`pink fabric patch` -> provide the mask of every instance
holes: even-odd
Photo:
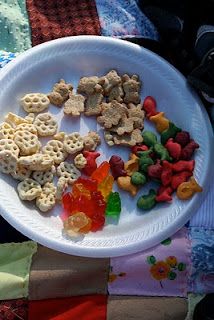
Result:
[[[109,294],[122,295],[137,295],[160,296],[176,296],[187,297],[187,284],[190,267],[190,242],[188,238],[187,229],[184,227],[173,236],[167,239],[157,246],[151,249],[135,254],[127,256],[114,258],[111,259],[111,265],[108,288]]]

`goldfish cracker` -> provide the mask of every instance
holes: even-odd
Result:
[[[135,171],[136,173],[139,169],[139,159],[135,154],[131,154],[130,156],[130,160],[129,160],[124,164],[124,168],[128,176],[132,176]]]
[[[168,119],[164,117],[164,112],[160,112],[155,115],[150,117],[149,120],[155,124],[156,128],[156,130],[160,133],[169,128],[169,121]]]
[[[117,179],[117,181],[118,187],[125,191],[129,192],[132,196],[135,196],[136,195],[138,190],[136,186],[132,184],[131,179],[131,177],[129,176],[122,176]]]
[[[192,176],[188,182],[184,182],[179,185],[176,193],[178,198],[182,200],[187,200],[191,198],[196,192],[202,192],[203,190],[203,189],[197,182],[193,176]]]

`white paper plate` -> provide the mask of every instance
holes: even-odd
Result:
[[[153,53],[134,44],[110,38],[91,36],[80,36],[59,39],[40,45],[29,50],[7,65],[0,73],[0,106],[1,110],[0,121],[10,111],[23,115],[19,102],[20,98],[27,92],[49,92],[55,82],[62,78],[76,86],[81,76],[102,75],[112,69],[117,69],[120,74],[127,73],[139,75],[143,83],[141,98],[151,94],[157,99],[158,110],[166,112],[166,116],[170,118],[176,125],[190,132],[193,138],[200,144],[200,149],[195,153],[196,166],[194,174],[199,183],[204,187],[205,192],[197,195],[187,202],[179,201],[175,196],[172,205],[166,204],[158,205],[148,213],[144,214],[136,209],[137,195],[134,199],[125,193],[121,192],[122,200],[122,211],[120,220],[118,225],[107,225],[101,232],[89,233],[80,243],[65,239],[62,235],[62,223],[59,217],[60,207],[55,208],[52,214],[41,215],[31,203],[24,203],[19,200],[15,187],[17,182],[5,175],[1,174],[0,191],[0,208],[2,216],[13,226],[28,237],[50,248],[70,254],[93,257],[101,257],[125,255],[149,248],[170,236],[186,223],[199,206],[204,197],[212,171],[211,161],[213,146],[213,136],[211,126],[206,112],[197,97],[191,91],[182,75],[164,60]],[[56,107],[51,107],[50,111],[58,118],[61,131],[78,131],[85,134],[89,129],[102,131],[97,125],[95,119],[82,117],[81,120],[72,120],[68,117],[63,118],[62,110]],[[120,154],[124,159],[128,159],[128,151],[124,148],[110,148],[103,142],[100,149],[102,153],[101,161],[108,159],[113,154]],[[145,187],[139,194],[147,191],[149,187]],[[147,123],[145,127],[151,129]]]

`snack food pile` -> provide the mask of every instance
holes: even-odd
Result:
[[[20,181],[17,187],[17,191],[21,200],[28,201],[35,201],[35,205],[44,213],[52,209],[56,203],[62,203],[63,211],[61,216],[66,234],[73,237],[93,231],[101,230],[106,222],[106,217],[110,217],[118,220],[121,212],[121,202],[119,193],[113,191],[113,186],[116,181],[119,188],[135,196],[142,187],[149,181],[155,181],[158,185],[157,191],[152,188],[148,194],[142,194],[137,201],[138,209],[147,210],[152,208],[159,202],[172,202],[172,193],[176,192],[178,198],[184,200],[191,198],[197,192],[202,192],[201,188],[193,177],[195,162],[192,158],[194,151],[200,147],[190,136],[188,132],[182,130],[164,116],[164,112],[157,111],[155,98],[148,96],[141,104],[140,95],[141,83],[137,75],[130,76],[126,74],[119,76],[116,70],[112,70],[102,77],[93,76],[80,78],[76,94],[71,83],[66,83],[63,79],[54,85],[52,90],[49,94],[39,93],[27,93],[21,100],[21,105],[27,114],[24,118],[10,112],[5,117],[5,121],[0,126],[0,171],[7,174]],[[54,116],[46,110],[50,104],[63,108],[65,117],[95,116],[97,123],[103,127],[105,141],[109,147],[115,145],[128,147],[130,151],[130,158],[126,163],[117,155],[113,155],[110,159],[103,162],[98,166],[97,159],[101,154],[95,150],[102,143],[99,134],[91,130],[87,135],[83,136],[78,132],[66,132],[58,131],[58,124]],[[144,131],[144,120],[145,116],[155,127],[160,136],[159,142],[157,135],[150,131]],[[43,146],[40,140],[45,137],[51,138]]]

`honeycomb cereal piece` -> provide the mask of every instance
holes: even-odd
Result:
[[[67,188],[68,186],[68,182],[66,178],[62,176],[61,176],[58,181],[57,184],[57,188],[55,197],[57,202],[61,202],[63,194]]]
[[[53,137],[54,140],[57,140],[63,142],[65,137],[65,132],[61,132],[63,131],[56,133]]]
[[[9,112],[5,117],[5,121],[7,122],[14,128],[19,125],[25,123],[30,123],[27,120],[13,113]]]
[[[99,115],[101,112],[101,104],[103,100],[104,97],[102,93],[98,92],[95,92],[95,93],[88,96],[86,100],[85,109],[84,113],[86,116],[90,116]]]
[[[18,165],[23,166],[33,171],[46,171],[50,169],[54,163],[54,162],[53,158],[49,155],[47,154],[43,154],[37,153],[30,156],[23,156],[18,159]]]
[[[9,150],[3,150],[5,151],[0,151],[0,172],[2,172],[8,174],[12,173],[16,171],[17,163],[17,157]]]
[[[79,116],[84,110],[84,105],[85,97],[79,94],[75,94],[77,95],[71,94],[73,95],[70,95],[68,100],[65,102],[64,109],[64,113],[68,115],[75,116]]]
[[[78,93],[82,93],[87,95],[91,95],[95,93],[102,92],[102,87],[101,85],[103,82],[105,82],[101,80],[101,83],[100,85],[100,77],[99,79],[97,76],[93,76],[91,77],[82,77],[80,80],[78,85],[77,90]]]
[[[83,136],[84,150],[94,151],[101,142],[100,136],[99,136],[97,132],[93,131],[89,131],[88,135],[84,137]]]
[[[117,145],[131,146],[135,146],[136,144],[144,142],[141,134],[141,130],[139,129],[134,129],[131,134],[128,135],[128,134],[120,136],[119,135],[115,135],[113,138],[114,143]]]
[[[15,131],[28,131],[32,133],[33,134],[37,135],[37,129],[34,124],[26,123],[25,123],[18,125],[15,129]]]
[[[53,160],[55,164],[59,164],[63,161],[64,161],[67,156],[67,152],[64,150],[64,146],[62,142],[57,140],[50,140],[43,148],[43,153],[49,155]]]
[[[5,122],[4,122],[0,124],[0,130],[5,129],[9,129],[13,127],[9,124],[10,123]]]
[[[30,124],[32,124],[35,118],[35,114],[33,113],[29,113],[25,118],[26,121]]]
[[[0,151],[7,151],[7,150],[12,152],[17,158],[18,156],[20,151],[19,148],[15,142],[11,139],[1,139],[0,142]]]
[[[132,75],[132,77],[126,74],[125,74],[122,76],[123,88],[125,94],[124,99],[125,104],[126,103],[133,103],[138,104],[140,101],[140,93],[139,95],[140,90],[141,82],[140,84],[139,77],[136,75]]]
[[[81,174],[80,175],[79,169],[78,171],[74,165],[74,164],[69,163],[65,161],[66,162],[61,162],[59,166],[57,168],[57,175],[66,179],[67,183],[72,185]]]
[[[12,139],[13,141],[14,135],[14,130],[11,126],[10,128],[4,128],[0,129],[0,139]]]
[[[32,171],[27,168],[28,167],[17,165],[16,169],[15,171],[11,173],[11,175],[14,179],[22,181],[26,179],[27,178],[29,178],[32,172]]]
[[[52,168],[46,171],[34,171],[32,175],[33,179],[39,183],[41,185],[43,185],[47,183],[48,182],[52,182],[54,177],[55,169],[55,168],[53,165]]]
[[[103,79],[104,81],[103,87],[104,89],[104,93],[108,95],[112,89],[116,86],[120,85],[121,83],[121,77],[118,75],[116,70],[110,70],[105,76],[100,79]]]
[[[53,183],[49,182],[46,182],[42,188],[42,192],[36,199],[36,205],[42,212],[46,212],[52,209],[54,206],[56,202],[55,198],[56,192],[56,188]]]
[[[42,189],[39,183],[33,180],[34,179],[27,178],[18,184],[17,188],[18,194],[21,200],[31,201],[37,198],[42,193]]]
[[[83,139],[78,132],[74,132],[70,134],[65,136],[64,143],[64,148],[67,153],[71,154],[75,154],[77,152],[81,151],[83,148]]]
[[[38,135],[41,136],[50,136],[55,134],[57,130],[58,127],[57,122],[54,118],[50,113],[40,113],[42,114],[38,114],[35,119],[34,124],[38,132]]]
[[[125,105],[121,104],[114,100],[115,101],[113,101],[109,103],[103,103],[102,105],[102,109],[101,113],[102,115],[97,117],[97,122],[102,125],[107,129],[110,129],[113,125],[117,125],[122,117],[126,116],[127,112],[127,107],[126,109]]]
[[[28,93],[30,94],[26,94],[21,100],[21,104],[24,110],[29,113],[37,113],[42,111],[49,107],[50,101],[46,94],[40,93]]]
[[[82,169],[86,166],[87,162],[87,161],[83,154],[81,153],[77,155],[74,159],[74,164],[76,167],[77,168],[81,170]]]
[[[22,131],[16,131],[14,135],[14,140],[15,144],[19,147],[21,156],[22,155],[30,155],[35,153],[39,150],[41,145],[38,139],[37,135],[31,133],[31,132],[24,130]]]

